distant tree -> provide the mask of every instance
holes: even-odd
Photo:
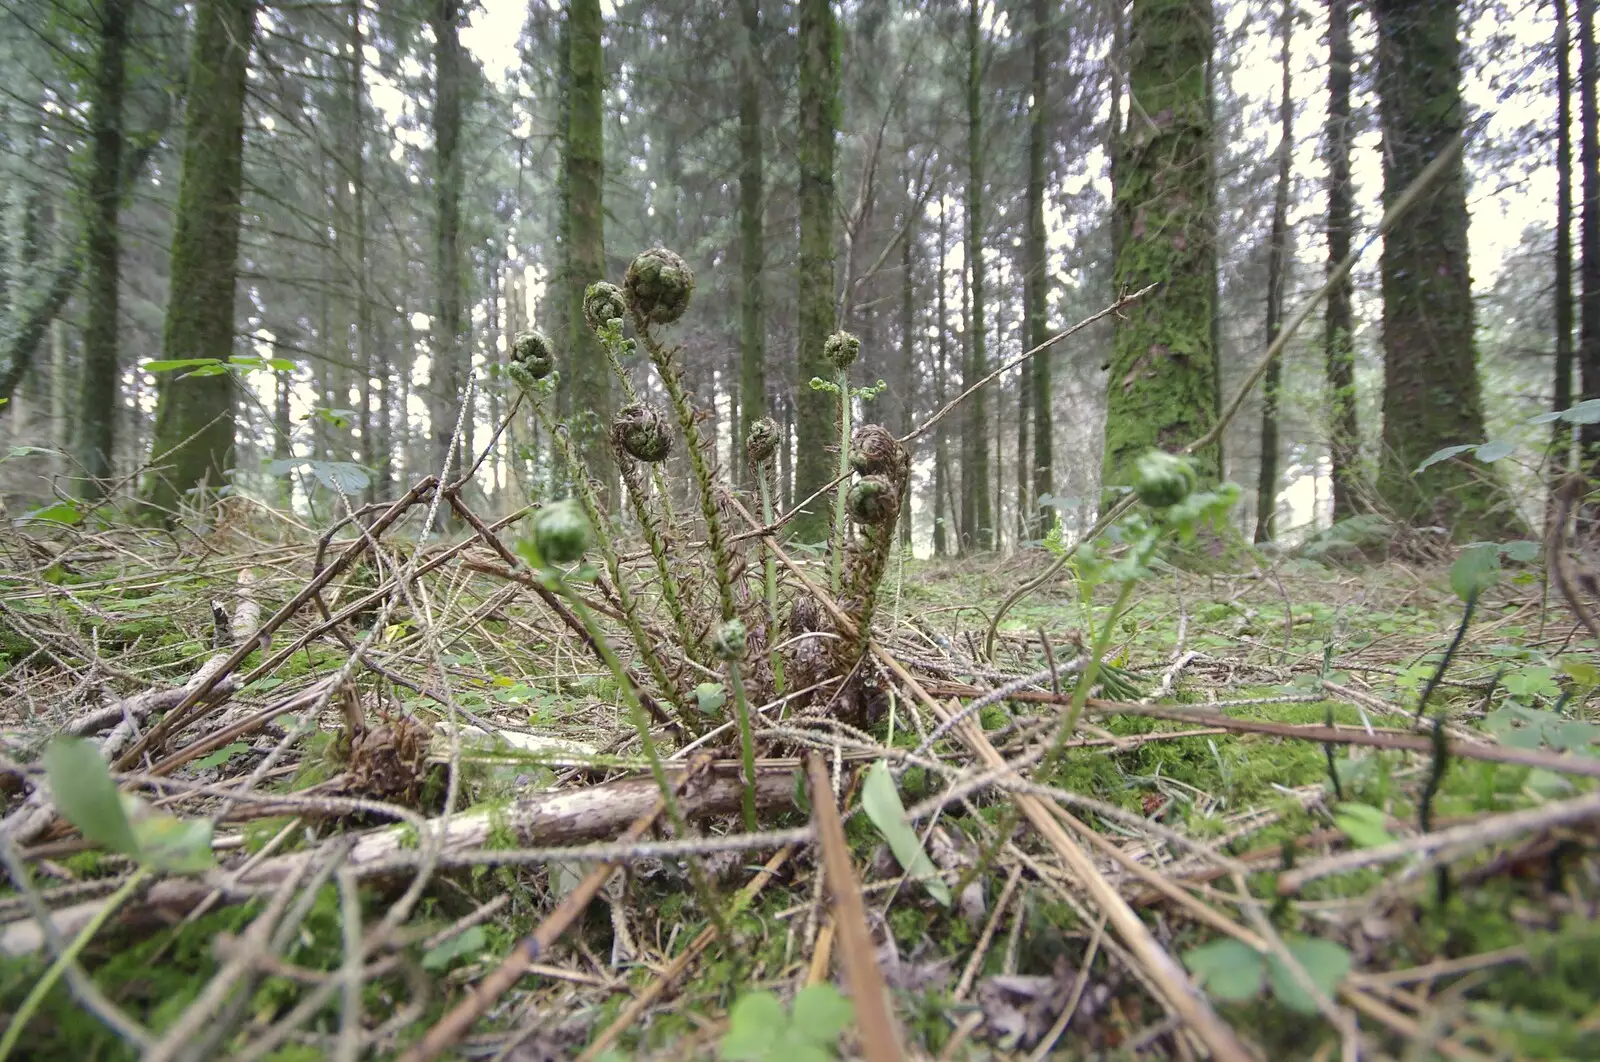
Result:
[[[1556,167],[1557,191],[1554,266],[1554,411],[1564,411],[1573,404],[1573,329],[1571,228],[1573,207],[1572,169],[1570,41],[1567,0],[1553,0],[1557,109],[1557,144]],[[1552,426],[1553,434],[1550,458],[1552,485],[1557,481],[1570,463],[1573,430],[1570,424],[1557,420]]]
[[[198,0],[189,63],[184,137],[170,266],[170,288],[163,330],[163,359],[227,358],[232,352],[242,176],[243,116],[247,69],[255,25],[255,0]],[[147,519],[170,520],[181,497],[200,486],[216,490],[234,466],[235,382],[229,373],[201,376],[163,373],[160,380],[149,471],[140,492]]]
[[[1482,441],[1484,429],[1474,333],[1474,313],[1469,273],[1465,171],[1460,154],[1385,240],[1380,264],[1383,298],[1384,393],[1379,495],[1398,518],[1415,524],[1449,526],[1462,538],[1490,537],[1506,527],[1506,517],[1495,514],[1495,489],[1482,468],[1458,461],[1440,462],[1418,476],[1413,472],[1426,457],[1445,446]],[[1384,205],[1390,207],[1433,159],[1463,131],[1465,110],[1460,91],[1459,0],[1374,0],[1378,28],[1378,96],[1383,135]]]
[[[434,284],[435,310],[431,328],[432,369],[429,393],[429,408],[434,474],[458,473],[463,467],[452,462],[452,440],[459,414],[465,379],[462,343],[463,281],[460,244],[460,207],[463,173],[460,139],[466,62],[459,39],[459,24],[463,13],[460,0],[431,0],[428,20],[434,36],[434,93],[432,117],[434,148],[433,188],[435,201]]]
[[[1134,0],[1129,27],[1129,120],[1116,155],[1114,196],[1118,233],[1114,286],[1131,292],[1158,283],[1159,289],[1126,309],[1118,322],[1111,360],[1102,482],[1108,486],[1131,483],[1133,461],[1151,446],[1173,451],[1206,434],[1218,418],[1214,324],[1216,310],[1215,259],[1211,244],[1214,185],[1208,73],[1212,57],[1213,24],[1211,0],[1183,0],[1177,3]],[[1213,481],[1220,473],[1218,450],[1210,448],[1195,455],[1203,477]]]
[[[569,263],[567,317],[570,357],[562,372],[569,379],[572,408],[568,417],[591,474],[608,485],[614,475],[607,435],[612,417],[611,374],[598,340],[587,326],[581,304],[588,285],[605,278],[603,189],[604,169],[602,17],[599,0],[570,0],[568,16],[570,83],[568,126],[567,210],[569,230]]]
[[[1031,64],[1028,157],[1026,253],[1024,288],[1025,343],[1031,350],[1049,339],[1047,298],[1049,289],[1046,229],[1044,215],[1049,108],[1050,36],[1054,4],[1049,0],[1032,0],[1030,35]],[[1042,503],[1053,490],[1051,352],[1047,351],[1022,364],[1018,466],[1026,467],[1026,410],[1031,401],[1033,417],[1032,505],[1027,505],[1026,491],[1019,507],[1023,513],[1024,537],[1045,533],[1055,522],[1054,509]],[[1026,474],[1019,476],[1019,484],[1027,486]]]
[[[766,327],[764,281],[764,214],[763,131],[761,77],[763,66],[759,0],[740,0],[743,33],[739,55],[739,154],[740,300],[740,419],[737,442],[740,446],[758,420],[767,415],[765,348]],[[746,467],[743,462],[734,462],[740,470]]]
[[[967,242],[966,255],[970,287],[971,309],[968,332],[969,351],[962,383],[968,387],[988,373],[984,312],[983,150],[982,139],[982,41],[979,0],[969,0],[967,19],[967,100],[968,168],[965,205]],[[989,436],[985,393],[981,389],[966,400],[962,437],[963,523],[971,538],[964,543],[968,548],[983,551],[995,548],[994,514],[991,504],[989,470]]]
[[[1347,275],[1330,290],[1326,306],[1324,342],[1326,383],[1329,400],[1330,452],[1332,479],[1332,520],[1338,522],[1358,513],[1360,442],[1354,376],[1354,316],[1352,306],[1353,284]],[[1351,158],[1354,130],[1351,114],[1351,88],[1354,53],[1350,37],[1350,0],[1329,0],[1329,107],[1325,135],[1328,164],[1327,193],[1327,220],[1328,268],[1330,272],[1349,255],[1352,237],[1353,189],[1351,177]]]
[[[830,379],[833,374],[823,356],[823,343],[834,328],[834,249],[833,236],[835,143],[838,120],[838,33],[830,0],[799,0],[799,139],[799,318],[796,383],[796,451],[794,493],[796,501],[806,498],[833,478],[836,458],[827,451],[833,445],[835,398],[808,385],[812,378]],[[819,541],[827,535],[829,506],[817,500],[793,522],[793,534],[802,541]]]
[[[1578,357],[1582,396],[1586,400],[1600,398],[1600,102],[1597,98],[1597,88],[1600,84],[1600,62],[1595,39],[1595,0],[1578,0],[1579,36],[1580,155],[1581,191]],[[1584,424],[1579,429],[1581,463],[1591,476],[1600,466],[1600,424]],[[1600,522],[1586,511],[1585,519],[1592,527],[1600,527]]]
[[[1291,77],[1290,59],[1294,13],[1293,0],[1284,0],[1280,18],[1281,50],[1281,89],[1279,105],[1280,141],[1277,164],[1277,176],[1269,243],[1265,335],[1268,345],[1277,339],[1281,326],[1288,265],[1288,213],[1293,149]],[[1259,543],[1273,539],[1279,483],[1279,391],[1281,386],[1283,358],[1279,356],[1269,366],[1263,384],[1263,406],[1256,520],[1254,540]]]

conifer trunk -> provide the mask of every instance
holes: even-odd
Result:
[[[947,400],[949,345],[947,321],[947,252],[948,230],[945,197],[941,196],[940,201],[936,287],[936,313],[937,351],[935,367],[935,412],[942,410]],[[949,552],[949,522],[956,518],[955,511],[946,505],[949,488],[949,452],[947,432],[943,418],[935,427],[935,457],[932,512],[933,516],[933,551],[936,556],[946,556]]]
[[[1359,510],[1359,437],[1354,378],[1354,316],[1352,306],[1353,284],[1347,275],[1330,290],[1326,306],[1324,343],[1326,384],[1329,401],[1330,437],[1329,445],[1332,485],[1332,522],[1354,517]],[[1349,255],[1352,237],[1353,193],[1351,179],[1351,155],[1354,129],[1351,116],[1351,88],[1354,53],[1350,37],[1350,0],[1329,0],[1329,106],[1326,135],[1328,165],[1327,208],[1328,271],[1332,271]]]
[[[1029,118],[1029,164],[1027,190],[1026,274],[1024,288],[1025,343],[1030,350],[1048,340],[1048,266],[1044,209],[1048,123],[1049,62],[1048,39],[1053,14],[1051,0],[1033,0],[1031,102]],[[1023,503],[1023,539],[1045,535],[1054,522],[1054,510],[1042,503],[1053,491],[1052,422],[1052,352],[1046,351],[1024,362],[1021,400],[1024,406],[1031,402],[1033,414],[1032,507]],[[1026,435],[1019,431],[1019,466],[1025,466]],[[1025,484],[1028,478],[1025,474],[1018,477]]]
[[[831,0],[799,0],[799,209],[800,221],[798,365],[796,384],[796,455],[793,491],[797,500],[806,498],[833,478],[836,456],[827,449],[834,445],[836,397],[810,388],[811,378],[832,379],[834,373],[823,357],[823,343],[834,328],[834,249],[833,238],[835,141],[838,118],[838,40]],[[819,541],[827,536],[829,504],[820,498],[794,520],[793,533],[800,541]]]
[[[967,96],[968,118],[968,179],[966,197],[967,264],[970,278],[971,316],[969,323],[970,353],[962,386],[969,387],[988,373],[984,312],[982,125],[981,120],[981,41],[978,0],[969,0],[967,24],[968,64]],[[962,445],[963,496],[971,499],[972,513],[970,547],[978,552],[994,549],[994,515],[990,496],[989,443],[985,393],[981,388],[966,400]]]
[[[760,70],[762,59],[759,0],[740,0],[745,35],[740,60],[739,142],[740,154],[741,310],[739,381],[740,407],[734,449],[738,455],[755,422],[767,415],[765,364],[764,249],[764,189]],[[749,477],[748,463],[740,458],[732,462],[743,480]]]
[[[608,493],[616,475],[608,439],[612,415],[611,374],[600,343],[587,326],[582,307],[587,286],[605,278],[603,197],[604,155],[602,114],[604,78],[602,43],[603,20],[599,0],[571,0],[569,11],[570,68],[571,84],[568,135],[567,207],[570,229],[567,316],[570,360],[562,366],[563,375],[570,378],[572,407],[568,420],[590,475],[600,481]]]
[[[1553,0],[1555,23],[1553,46],[1556,60],[1557,84],[1557,208],[1556,213],[1553,312],[1555,326],[1553,411],[1560,412],[1573,405],[1573,328],[1571,228],[1572,218],[1572,177],[1570,40],[1566,0]],[[1552,492],[1570,463],[1573,425],[1557,420],[1552,426],[1553,434],[1550,464]]]
[[[255,0],[199,0],[189,59],[184,141],[171,254],[169,298],[164,321],[162,355],[163,359],[226,358],[232,354],[243,147],[243,107],[256,8]],[[229,373],[179,378],[177,373],[159,376],[157,408],[151,450],[152,468],[141,489],[145,518],[168,520],[185,493],[203,484],[211,491],[219,487],[234,465],[234,379]]]
[[[435,312],[431,327],[432,366],[429,397],[433,474],[450,478],[462,471],[456,447],[451,446],[460,409],[464,379],[461,363],[462,275],[459,242],[461,185],[463,175],[460,145],[464,56],[459,42],[460,0],[434,0],[428,16],[434,35],[435,96],[432,120],[435,157]]]
[[[1600,77],[1595,38],[1595,0],[1578,0],[1579,30],[1580,153],[1582,207],[1580,225],[1579,329],[1578,356],[1582,396],[1586,400],[1600,398],[1600,118],[1596,84]],[[1584,424],[1579,428],[1580,465],[1592,474],[1600,460],[1600,424]],[[1594,522],[1586,511],[1585,522]]]
[[[1280,330],[1289,259],[1287,218],[1293,149],[1290,51],[1292,38],[1293,0],[1285,0],[1280,18],[1281,54],[1280,142],[1275,196],[1269,241],[1265,333],[1268,345],[1276,340]],[[1257,515],[1253,541],[1260,543],[1273,540],[1279,482],[1279,392],[1282,376],[1282,356],[1272,359],[1265,376],[1257,500]]]

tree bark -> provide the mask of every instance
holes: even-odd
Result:
[[[832,379],[833,372],[823,356],[823,343],[834,328],[834,249],[833,238],[835,142],[838,117],[838,40],[831,0],[799,0],[799,206],[800,222],[798,368],[795,391],[797,448],[794,488],[796,499],[806,498],[833,478],[835,457],[828,448],[837,445],[834,435],[836,399],[828,393],[811,389],[811,378]],[[793,533],[800,541],[819,541],[827,537],[830,506],[820,498],[794,520]]]
[[[599,481],[608,494],[616,475],[609,440],[612,415],[611,372],[598,338],[588,328],[583,311],[583,299],[587,286],[605,278],[604,225],[602,192],[604,161],[602,112],[604,76],[602,45],[603,20],[599,0],[571,0],[569,7],[570,74],[571,78],[568,135],[567,209],[570,229],[567,321],[571,359],[562,374],[570,380],[571,410],[567,420],[590,476]]]
[[[988,372],[984,314],[982,123],[981,118],[981,74],[979,0],[969,0],[967,24],[968,65],[967,94],[968,122],[968,178],[966,194],[967,261],[971,287],[970,353],[963,386],[970,386]],[[963,428],[963,495],[972,499],[973,511],[970,547],[978,552],[994,549],[994,515],[990,499],[989,438],[984,390],[980,389],[967,398]]]
[[[243,108],[256,11],[255,0],[199,0],[189,61],[184,141],[170,267],[170,293],[164,322],[162,355],[165,359],[226,358],[232,353],[242,174]],[[206,376],[161,374],[151,451],[152,466],[141,489],[142,513],[146,519],[171,520],[183,495],[200,486],[214,491],[233,468],[235,379],[227,372]]]
[[[1130,292],[1158,282],[1162,290],[1128,308],[1118,322],[1111,360],[1102,482],[1106,487],[1132,484],[1133,462],[1151,447],[1175,451],[1205,434],[1217,420],[1217,367],[1213,328],[1216,310],[1215,257],[1212,241],[1214,171],[1208,70],[1212,59],[1213,12],[1210,0],[1134,0],[1128,29],[1130,123],[1116,154],[1114,199],[1120,233],[1114,287]],[[1194,455],[1203,481],[1215,481],[1220,475],[1220,450],[1212,445]]]
[[[1583,400],[1600,399],[1600,112],[1597,102],[1597,81],[1600,77],[1595,38],[1595,0],[1578,0],[1579,30],[1580,151],[1582,208],[1580,224],[1579,333],[1577,352]],[[1600,463],[1600,424],[1584,424],[1579,429],[1581,465],[1592,473]],[[1591,526],[1598,523],[1587,508],[1582,517]]]
[[[1050,62],[1048,47],[1051,21],[1054,16],[1051,0],[1033,0],[1031,101],[1029,117],[1029,163],[1027,193],[1026,273],[1024,287],[1025,344],[1032,350],[1048,339],[1048,263],[1044,208],[1048,130],[1048,101]],[[1047,350],[1024,363],[1021,402],[1032,404],[1034,426],[1032,464],[1032,507],[1022,504],[1024,538],[1045,536],[1055,521],[1054,509],[1043,502],[1053,491],[1052,386],[1052,351]],[[1019,466],[1025,465],[1026,436],[1019,430]],[[1025,484],[1028,476],[1020,475],[1019,480]]]
[[[1560,412],[1573,405],[1573,326],[1571,229],[1573,205],[1572,171],[1570,39],[1567,0],[1553,0],[1555,27],[1553,44],[1557,75],[1557,203],[1555,233],[1554,292],[1554,392],[1553,411]],[[1571,461],[1573,425],[1558,420],[1552,425],[1553,431],[1549,480],[1554,490]]]
[[[430,430],[433,442],[431,457],[434,472],[447,480],[462,469],[452,440],[460,411],[464,380],[461,343],[463,283],[459,242],[460,198],[463,174],[460,146],[464,60],[459,39],[459,24],[462,12],[459,0],[432,0],[428,19],[434,35],[435,94],[432,121],[434,144],[435,242],[434,288],[435,310],[431,328],[432,361],[429,400]]]
[[[1416,526],[1444,526],[1461,539],[1492,538],[1514,527],[1514,518],[1496,508],[1495,488],[1486,468],[1461,461],[1440,462],[1419,475],[1413,472],[1427,456],[1446,446],[1483,441],[1484,429],[1474,336],[1474,315],[1469,274],[1465,170],[1460,155],[1386,238],[1380,264],[1384,309],[1383,451],[1378,491],[1396,518]],[[1420,173],[1464,129],[1464,107],[1460,92],[1459,0],[1376,0],[1373,6],[1378,25],[1378,97],[1383,132],[1384,206],[1389,208]]]
[[[767,414],[765,364],[764,249],[764,213],[761,69],[760,0],[741,0],[744,37],[740,58],[739,142],[740,156],[741,308],[739,381],[740,415],[735,442],[735,454],[739,454],[755,423]],[[750,478],[748,463],[738,456],[732,463],[739,470],[742,481]]]
[[[1330,414],[1330,456],[1332,483],[1332,522],[1339,522],[1360,512],[1359,436],[1354,379],[1354,317],[1352,305],[1353,284],[1347,275],[1330,290],[1326,306],[1324,343],[1326,380]],[[1328,268],[1330,272],[1349,255],[1352,237],[1353,198],[1351,164],[1354,129],[1351,114],[1351,88],[1354,53],[1350,37],[1350,0],[1329,0],[1329,107],[1326,134],[1328,164],[1327,213]]]
[[[937,348],[934,375],[935,392],[934,397],[935,412],[942,410],[947,400],[947,387],[949,352],[946,285],[947,281],[947,253],[948,233],[946,197],[940,196],[936,288],[936,318]],[[941,419],[935,426],[935,455],[932,511],[933,519],[932,545],[935,556],[949,555],[949,522],[955,519],[955,511],[946,507],[949,478],[949,448],[945,420]]]
[[[1277,178],[1269,242],[1265,325],[1266,341],[1269,345],[1275,341],[1280,331],[1289,260],[1287,219],[1293,150],[1293,107],[1290,60],[1294,12],[1292,0],[1285,0],[1280,18],[1281,60],[1280,139]],[[1282,376],[1282,359],[1280,355],[1270,363],[1264,381],[1262,428],[1254,541],[1261,544],[1274,538],[1279,480],[1279,392]]]

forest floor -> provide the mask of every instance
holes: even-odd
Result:
[[[867,953],[884,980],[907,1058],[1600,1058],[1597,649],[1534,564],[1511,561],[1481,598],[1419,724],[1417,707],[1463,620],[1448,568],[1382,562],[1350,567],[1286,556],[1209,574],[1164,570],[1142,582],[1114,627],[1105,660],[1114,669],[1057,756],[1050,755],[1075,681],[1069,665],[1095,636],[1115,588],[1086,605],[1063,576],[1008,613],[990,654],[984,637],[995,603],[1050,560],[1038,549],[998,561],[892,561],[874,627],[882,706],[868,733],[775,708],[757,723],[759,828],[742,821],[736,745],[725,731],[676,794],[695,834],[646,833],[658,793],[611,674],[601,670],[501,554],[464,532],[410,556],[426,572],[404,596],[359,564],[306,591],[351,543],[254,513],[198,533],[32,528],[0,542],[0,694],[8,867],[32,880],[0,897],[0,1012],[14,1017],[63,942],[83,931],[88,945],[19,1035],[12,1058],[350,1058],[400,1055],[537,932],[541,944],[445,1058],[870,1058],[865,1021],[829,989]],[[125,789],[186,822],[210,821],[219,867],[126,888],[134,863],[78,837],[38,787],[46,742],[63,733],[98,736]],[[808,750],[830,771],[870,944],[827,886],[805,776]],[[905,875],[880,824],[887,775],[931,863]],[[1031,680],[939,735],[939,715],[1029,675]],[[661,753],[681,768],[696,756],[662,732]],[[700,688],[710,711],[727,695],[713,673]],[[54,942],[42,939],[40,902],[53,910]],[[599,888],[586,909],[556,904]],[[987,769],[985,744],[1014,769]],[[627,873],[593,875],[619,858]]]

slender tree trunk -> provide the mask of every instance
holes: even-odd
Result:
[[[1331,289],[1326,306],[1324,343],[1330,418],[1330,455],[1332,486],[1332,522],[1337,522],[1357,515],[1359,503],[1359,437],[1354,378],[1354,321],[1351,280],[1347,275]],[[1354,54],[1350,36],[1350,0],[1329,0],[1329,108],[1326,133],[1328,165],[1328,213],[1327,222],[1328,268],[1330,272],[1350,253],[1352,235],[1352,205],[1351,155],[1354,129],[1351,114],[1351,88]]]
[[[433,0],[428,14],[434,37],[435,96],[433,109],[435,220],[435,312],[431,327],[432,364],[429,403],[433,474],[449,477],[462,471],[456,448],[451,445],[460,411],[464,379],[461,344],[463,283],[459,242],[460,202],[463,173],[460,146],[464,57],[459,40],[460,0]]]
[[[1557,203],[1555,233],[1554,294],[1555,347],[1554,352],[1554,412],[1562,411],[1573,405],[1573,326],[1571,229],[1573,202],[1572,174],[1570,41],[1566,0],[1553,0],[1555,28],[1553,45],[1557,72]],[[1550,463],[1552,493],[1570,463],[1573,438],[1573,425],[1558,420],[1554,423]]]
[[[1054,16],[1051,0],[1032,0],[1032,64],[1027,197],[1026,270],[1024,286],[1025,344],[1030,350],[1048,340],[1048,264],[1044,208],[1048,131],[1049,53],[1048,49],[1051,21]],[[1032,507],[1024,506],[1023,538],[1042,537],[1054,523],[1054,510],[1042,503],[1053,491],[1052,388],[1052,352],[1046,351],[1025,362],[1021,400],[1025,407],[1031,400],[1034,424],[1032,464]],[[1019,431],[1019,466],[1025,466],[1026,433]]]
[[[740,412],[734,444],[735,454],[739,454],[755,423],[767,414],[765,363],[763,131],[762,125],[760,0],[741,0],[744,37],[740,58],[740,98],[739,109],[741,273],[741,320],[739,376]],[[731,464],[740,471],[741,481],[749,481],[748,463],[737,457]]]
[[[188,73],[187,105],[162,352],[164,359],[225,358],[231,354],[234,335],[234,302],[242,180],[243,106],[256,9],[255,0],[201,0],[197,5]],[[169,520],[183,495],[197,487],[218,488],[234,464],[234,380],[228,373],[180,378],[168,372],[160,378],[151,456],[153,466],[141,491],[147,518]]]
[[[799,203],[800,223],[798,368],[796,384],[797,454],[794,493],[805,499],[833,478],[835,457],[827,451],[834,441],[836,399],[826,392],[811,389],[811,378],[831,379],[834,374],[822,354],[824,342],[834,328],[834,249],[833,239],[835,143],[838,118],[838,52],[837,29],[830,0],[799,0]],[[794,521],[793,534],[802,541],[819,541],[827,536],[829,505],[819,499]]]
[[[936,321],[937,343],[934,404],[936,413],[944,408],[947,398],[949,343],[946,287],[948,231],[946,197],[941,195],[940,199],[936,285]],[[935,426],[935,458],[932,511],[933,517],[933,551],[936,556],[949,555],[949,522],[955,519],[955,509],[946,507],[949,478],[949,450],[946,420],[942,419]]]
[[[989,371],[986,351],[982,211],[984,190],[982,164],[981,85],[982,66],[979,0],[969,0],[967,26],[968,62],[967,98],[968,112],[968,180],[966,200],[967,256],[971,287],[970,358],[965,386],[970,386]],[[990,499],[989,444],[985,394],[982,388],[967,399],[963,438],[963,493],[973,499],[972,548],[981,552],[994,549],[994,517]]]
[[[916,234],[916,216],[912,212],[907,218],[902,240],[900,337],[901,343],[899,381],[899,434],[903,436],[911,431],[914,417],[916,368],[915,341],[916,319],[914,257]],[[901,543],[903,548],[911,548],[913,530],[911,501],[909,493],[901,509]],[[911,195],[912,189],[907,182],[907,212],[920,210],[919,202]]]
[[[1600,118],[1597,88],[1600,72],[1595,39],[1595,0],[1578,0],[1579,32],[1580,153],[1582,207],[1580,224],[1579,333],[1577,352],[1583,400],[1600,399]],[[1583,424],[1579,430],[1581,464],[1592,476],[1600,462],[1600,424]],[[1585,524],[1600,526],[1600,521],[1585,511]]]
[[[364,42],[361,24],[361,0],[347,0],[346,108],[350,132],[346,146],[351,210],[350,225],[354,259],[347,266],[354,270],[355,330],[355,366],[360,376],[358,419],[360,434],[360,463],[375,471],[384,463],[381,457],[389,442],[379,434],[374,413],[373,379],[379,370],[372,341],[373,316],[371,268],[368,256],[364,158],[367,130],[364,73]],[[364,500],[372,502],[384,493],[386,486],[375,472],[370,477]]]
[[[1157,282],[1161,290],[1128,308],[1118,322],[1111,361],[1102,483],[1107,486],[1131,484],[1133,462],[1151,447],[1174,451],[1203,436],[1216,422],[1215,257],[1211,242],[1214,187],[1211,109],[1208,94],[1213,12],[1210,0],[1134,0],[1129,35],[1130,122],[1117,155],[1115,201],[1122,237],[1116,258],[1115,287],[1129,292]],[[1203,480],[1214,481],[1220,474],[1219,448],[1212,446],[1194,455]]]
[[[567,317],[571,363],[563,375],[570,375],[572,412],[568,419],[588,470],[609,491],[616,474],[608,440],[612,416],[611,373],[598,339],[587,327],[582,307],[586,287],[605,278],[604,225],[602,190],[604,162],[602,113],[604,78],[602,47],[603,22],[599,0],[570,0],[569,15],[571,92],[568,132],[568,215],[570,230]]]
[[[79,495],[91,501],[102,498],[111,474],[115,440],[115,410],[120,387],[118,321],[120,275],[120,199],[122,190],[123,102],[126,85],[125,55],[134,0],[104,0],[98,12],[100,41],[89,106],[91,160],[86,197],[85,253],[88,269],[82,369],[79,381],[74,449],[84,477],[76,481]]]
[[[1280,139],[1277,180],[1269,241],[1265,334],[1268,345],[1275,341],[1280,331],[1289,264],[1288,247],[1288,211],[1293,149],[1293,107],[1290,60],[1294,11],[1293,0],[1284,0],[1280,21],[1282,45],[1281,62]],[[1254,538],[1258,544],[1274,538],[1279,480],[1279,393],[1282,377],[1282,356],[1272,360],[1265,376],[1257,502],[1257,515]]]
[[[1426,457],[1445,446],[1482,441],[1484,429],[1474,337],[1474,315],[1469,276],[1465,169],[1460,154],[1385,240],[1380,266],[1384,307],[1383,452],[1378,490],[1397,518],[1418,526],[1445,526],[1466,539],[1495,536],[1514,528],[1514,517],[1497,508],[1496,490],[1486,468],[1459,461],[1439,462],[1418,476],[1413,472]],[[1376,0],[1373,6],[1378,26],[1378,93],[1383,132],[1384,204],[1388,209],[1419,174],[1465,127],[1460,91],[1459,0]]]

